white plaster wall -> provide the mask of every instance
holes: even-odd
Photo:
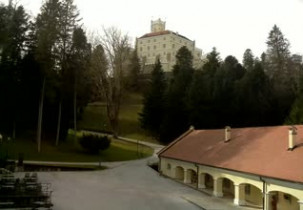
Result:
[[[256,204],[257,205],[262,206],[263,202],[263,195],[261,190],[256,187],[252,185],[250,185],[250,193],[248,194],[245,193],[245,200],[249,202],[250,203]]]
[[[298,183],[294,183],[278,180],[270,179],[266,179],[267,185],[267,192],[272,192],[276,191],[286,193],[291,195],[295,197],[300,200],[303,200],[303,185]]]
[[[161,158],[161,166],[160,166],[162,173],[166,176],[174,178],[174,173],[176,166],[181,166],[184,170],[191,169],[198,172],[199,174],[204,173],[210,174],[214,179],[226,178],[232,181],[234,185],[248,184],[252,185],[251,188],[251,194],[245,196],[248,201],[262,205],[262,195],[260,195],[260,191],[263,192],[263,182],[261,181],[259,176],[227,170],[202,165],[198,165],[198,170],[196,164],[177,160],[166,158]],[[295,183],[268,178],[263,178],[266,183],[266,193],[275,192],[279,191],[279,198],[278,209],[287,209],[291,210],[299,208],[298,201],[303,201],[303,185],[299,183]],[[293,196],[291,202],[284,199],[283,192]],[[170,169],[166,169],[168,164],[171,165]]]
[[[196,67],[201,65],[201,59],[197,55],[199,52],[201,58],[202,52],[200,49],[195,48],[195,42],[192,41],[179,36],[175,34],[171,33],[171,34],[158,35],[153,37],[139,38],[137,40],[137,53],[139,58],[143,61],[143,57],[146,57],[145,65],[152,65],[155,63],[157,56],[160,56],[161,63],[165,63],[168,65],[162,69],[165,71],[171,71],[172,67],[174,66],[176,61],[175,57],[178,51],[181,47],[186,46],[191,52],[193,56],[193,65]],[[170,59],[167,58],[170,57]]]
[[[291,195],[289,200],[288,198],[288,200],[284,198],[284,193],[278,192],[278,196],[277,209],[280,210],[299,210],[300,208],[298,203],[298,199],[292,196]]]

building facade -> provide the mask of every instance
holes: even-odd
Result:
[[[159,58],[161,62],[164,71],[169,72],[171,71],[176,61],[175,57],[178,51],[181,47],[186,46],[191,52],[193,56],[193,64],[195,68],[199,68],[202,64],[202,50],[195,47],[195,42],[175,32],[170,31],[165,29],[165,22],[160,19],[153,21],[151,21],[151,32],[144,35],[136,39],[137,54],[141,61],[143,70],[143,73],[149,73],[152,69],[152,67],[155,63],[157,58]]]
[[[301,160],[303,156],[303,135],[297,135],[297,131],[293,128],[288,129],[288,126],[279,126],[275,127],[267,127],[235,129],[231,130],[230,128],[214,130],[190,130],[158,153],[160,159],[159,170],[161,174],[196,188],[217,197],[225,197],[235,204],[233,205],[261,208],[268,210],[303,210],[303,160]],[[303,126],[297,126],[296,128],[303,131]]]

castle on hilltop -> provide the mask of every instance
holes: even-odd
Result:
[[[175,65],[176,59],[175,57],[178,51],[181,47],[186,46],[191,52],[193,56],[193,64],[195,68],[199,68],[202,64],[202,50],[195,47],[195,41],[193,41],[184,36],[180,35],[179,33],[168,30],[165,29],[166,22],[159,19],[151,22],[151,32],[146,34],[136,39],[137,53],[142,63],[143,73],[151,73],[152,67],[155,63],[157,58],[159,57],[164,71],[167,72],[171,72],[174,65]]]

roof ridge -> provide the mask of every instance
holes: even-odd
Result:
[[[150,37],[163,35],[174,33],[172,31],[168,30],[163,30],[165,31],[151,32],[147,33],[140,37],[141,38],[148,38]]]
[[[179,141],[183,139],[184,137],[188,135],[195,130],[194,128],[190,127],[190,129],[189,129],[181,135],[176,139],[169,144],[158,152],[157,155],[159,155],[165,151],[170,148]]]

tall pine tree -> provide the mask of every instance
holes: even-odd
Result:
[[[216,117],[216,111],[214,108],[214,98],[213,94],[214,84],[214,77],[221,64],[221,60],[218,53],[214,47],[212,51],[207,56],[207,61],[204,65],[202,71],[196,71],[191,85],[189,90],[187,103],[189,110],[189,116],[191,124],[198,128],[212,128],[216,127],[217,120]]]
[[[148,89],[146,93],[144,94],[143,107],[142,113],[140,113],[140,117],[141,127],[147,130],[155,137],[159,140],[160,126],[163,120],[163,116],[165,115],[164,104],[165,91],[167,86],[165,77],[160,60],[158,59],[156,63],[152,72],[151,81]]]
[[[161,142],[170,142],[188,129],[190,125],[189,120],[189,116],[187,104],[187,96],[188,90],[192,81],[194,71],[193,66],[193,57],[190,51],[184,46],[179,49],[176,56],[176,63],[173,69],[173,73],[166,95],[166,114],[161,125],[160,138]]]
[[[270,32],[267,41],[267,48],[264,65],[265,71],[268,76],[273,87],[274,107],[276,119],[277,124],[282,124],[289,112],[291,106],[295,98],[296,88],[298,86],[295,77],[295,72],[293,68],[289,65],[290,59],[290,53],[289,48],[290,44],[288,40],[284,36],[279,27],[275,25]]]
[[[251,50],[252,49],[246,49],[246,51],[244,53],[242,62],[243,66],[247,71],[251,71],[253,69],[254,65],[254,56]]]

